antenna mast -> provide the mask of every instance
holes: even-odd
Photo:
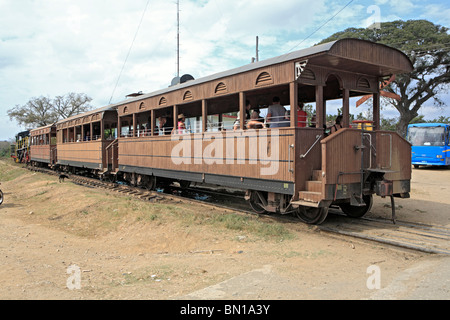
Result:
[[[260,37],[256,36],[256,62],[260,61],[259,60],[259,38]]]
[[[180,73],[180,35],[179,28],[180,24],[179,9],[179,0],[177,0],[177,77],[179,77]]]

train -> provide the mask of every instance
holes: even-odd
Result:
[[[174,79],[169,87],[150,93],[139,93],[127,96],[125,100],[59,121],[51,125],[29,131],[29,163],[33,166],[44,166],[75,173],[84,173],[113,181],[122,180],[134,186],[150,189],[176,182],[185,187],[193,183],[201,183],[245,191],[245,198],[253,210],[260,214],[274,213],[295,215],[307,224],[319,224],[326,220],[330,206],[337,206],[350,217],[362,217],[372,208],[373,196],[409,198],[411,171],[411,144],[397,133],[380,129],[380,84],[393,75],[411,72],[414,66],[404,53],[388,46],[358,39],[341,39],[197,79],[191,76]],[[370,130],[350,124],[350,98],[372,94],[372,118]],[[336,100],[342,103],[341,128],[332,134],[325,130],[327,101]],[[315,105],[315,119],[305,119],[299,111],[302,104]],[[235,114],[234,122],[229,120]]]

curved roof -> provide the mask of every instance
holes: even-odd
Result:
[[[58,121],[58,124],[89,115],[114,109],[118,106],[160,95],[227,77],[266,67],[291,61],[296,61],[308,59],[310,63],[315,65],[375,76],[379,77],[408,72],[413,71],[413,65],[407,56],[399,50],[382,44],[375,43],[365,40],[347,38],[288,53],[283,55],[253,63],[243,66],[190,81],[146,94],[141,95],[82,114]]]
[[[281,63],[306,59],[311,63],[316,65],[376,76],[380,77],[409,72],[413,71],[413,66],[407,55],[397,49],[384,45],[365,40],[347,38],[314,46],[250,64],[183,83],[119,102],[109,106],[114,107],[127,103],[141,100],[181,89],[215,80]]]

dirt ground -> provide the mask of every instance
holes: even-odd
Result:
[[[256,217],[230,217],[230,213],[197,205],[166,201],[144,202],[122,194],[74,185],[69,179],[60,184],[56,176],[48,176],[12,166],[8,161],[0,160],[0,187],[5,194],[5,201],[0,207],[0,299],[156,299],[171,300],[222,299],[240,300],[253,299],[368,299],[449,298],[449,261],[447,257],[410,251],[347,237],[333,237],[307,225],[282,222],[262,222]],[[413,169],[411,199],[396,199],[398,219],[450,226],[450,169]],[[376,197],[370,216],[390,217],[389,200]],[[381,288],[369,288],[368,281],[372,274],[367,270],[372,265],[380,269]]]

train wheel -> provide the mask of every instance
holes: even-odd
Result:
[[[249,204],[255,213],[260,214],[264,214],[268,212],[264,209],[263,201],[260,197],[264,196],[258,192],[251,192],[251,195],[249,200],[248,201]]]
[[[321,224],[326,218],[328,214],[328,207],[323,207],[319,208],[311,207],[299,206],[299,207],[296,213],[297,217],[302,221],[308,224]]]
[[[151,190],[155,190],[157,181],[156,182],[156,177],[154,176],[149,176],[147,181],[146,181],[144,186],[145,186],[146,189]]]
[[[182,189],[186,189],[190,187],[191,182],[189,181],[184,180],[180,180],[179,182],[180,186]]]
[[[3,194],[3,193],[0,189],[0,206],[2,204],[4,199]]]
[[[373,203],[373,196],[371,195],[363,195],[363,201],[365,202],[365,206],[352,206],[348,203],[342,204],[339,205],[341,209],[344,213],[350,217],[355,218],[359,218],[363,217],[366,213],[370,211]]]

